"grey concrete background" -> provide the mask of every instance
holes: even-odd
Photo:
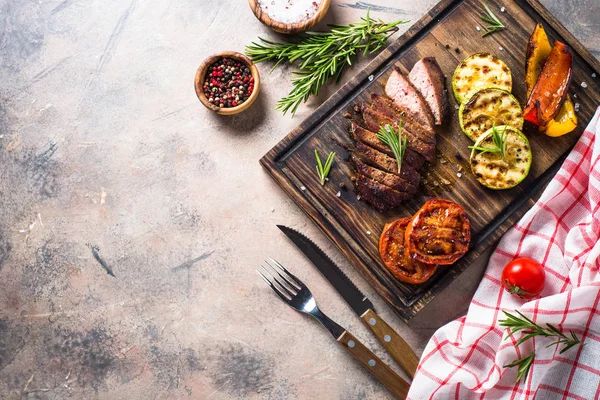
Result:
[[[196,68],[207,55],[225,49],[241,51],[257,36],[274,37],[254,17],[244,0],[127,0],[0,0],[0,295],[0,399],[52,399],[307,398],[385,398],[388,393],[347,356],[316,323],[289,309],[262,284],[253,269],[269,254],[295,270],[309,284],[325,312],[355,333],[387,361],[391,361],[337,294],[276,229],[276,222],[294,226],[309,234],[340,265],[419,354],[435,329],[464,312],[479,279],[485,259],[467,271],[408,325],[402,323],[303,214],[263,172],[257,160],[338,87],[330,86],[320,98],[302,107],[294,120],[273,110],[274,102],[288,92],[290,69],[280,68],[268,75],[268,66],[261,66],[263,83],[257,104],[241,116],[222,118],[209,113],[196,99],[192,85]],[[596,0],[542,1],[596,56],[600,56],[600,3]],[[400,18],[416,20],[437,1],[373,0],[371,15],[389,20]],[[326,22],[348,23],[364,15],[368,2],[334,0]],[[368,61],[364,59],[345,75],[343,82]],[[107,274],[101,263],[112,270],[114,276]]]

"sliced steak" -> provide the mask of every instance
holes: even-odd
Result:
[[[360,126],[356,123],[352,121],[351,126],[351,133],[354,140],[362,142],[392,157],[394,156],[393,152],[390,147],[385,144],[378,138],[376,133],[368,130]],[[409,164],[416,169],[419,169],[424,164],[425,160],[421,155],[407,146],[404,156],[403,163]]]
[[[417,192],[417,187],[396,175],[386,172],[370,166],[363,162],[358,157],[354,156],[352,158],[358,172],[359,173],[368,177],[388,187],[400,192],[405,192],[412,195]]]
[[[408,199],[413,196],[404,192],[400,192],[383,185],[372,179],[364,175],[359,173],[357,177],[356,186],[358,195],[360,195],[362,199],[368,202],[381,213],[397,207],[401,205],[403,201]]]
[[[382,126],[388,124],[395,127],[398,125],[398,120],[395,120],[376,111],[371,108],[367,108],[363,110],[363,116],[366,128],[372,131],[377,130]],[[423,142],[422,140],[416,137],[408,130],[405,132],[407,139],[408,147],[409,147],[420,154],[428,161],[433,161],[435,157],[435,145]]]
[[[436,133],[429,127],[424,126],[414,119],[410,111],[403,107],[397,105],[394,101],[389,98],[384,96],[380,96],[376,94],[371,94],[372,103],[371,108],[387,116],[398,120],[402,120],[405,129],[425,142],[435,145],[436,141]]]
[[[409,80],[408,78],[403,75],[397,67],[395,67],[387,81],[385,88],[385,93],[397,104],[408,109],[418,122],[425,126],[432,128],[433,126],[433,117],[429,108],[429,107],[421,95]]]
[[[435,125],[441,125],[447,110],[447,99],[445,87],[445,77],[439,65],[434,57],[427,57],[418,61],[414,66],[408,76],[409,80],[422,96],[429,107],[434,119]]]
[[[407,164],[402,166],[400,175],[398,172],[398,167],[395,159],[390,157],[383,153],[378,151],[360,142],[356,142],[355,145],[361,159],[367,164],[390,173],[398,176],[415,186],[418,186],[420,179],[419,173],[411,166]]]

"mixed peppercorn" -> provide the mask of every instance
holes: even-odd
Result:
[[[203,91],[209,102],[219,107],[227,108],[238,106],[248,99],[254,90],[254,79],[248,66],[240,61],[224,57],[217,61],[208,68],[203,86]]]

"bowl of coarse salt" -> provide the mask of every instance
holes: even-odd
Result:
[[[264,24],[279,33],[290,34],[300,33],[309,30],[322,20],[330,7],[331,0],[248,0],[250,7],[257,18]]]

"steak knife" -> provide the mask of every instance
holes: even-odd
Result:
[[[419,360],[414,352],[410,347],[381,317],[377,315],[371,302],[318,246],[303,234],[293,229],[280,225],[276,226],[289,238],[320,271],[350,306],[372,332],[405,372],[413,379]]]

